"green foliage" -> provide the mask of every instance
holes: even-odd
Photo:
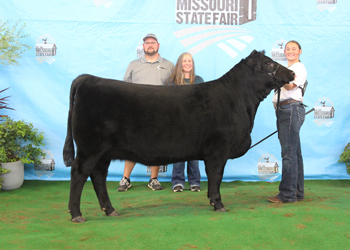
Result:
[[[349,175],[350,173],[350,143],[348,143],[344,149],[343,153],[340,156],[339,162],[341,163],[345,163],[346,164],[347,172]]]
[[[0,176],[1,174],[5,174],[5,173],[9,172],[9,170],[1,167],[1,163],[0,166]],[[3,180],[4,179],[0,177],[0,191],[2,186]],[[1,151],[0,154],[2,153]]]
[[[24,163],[27,164],[33,163],[38,164],[40,163],[40,158],[45,156],[44,152],[39,146],[44,146],[43,139],[44,139],[43,132],[39,133],[37,129],[33,127],[32,123],[27,123],[22,120],[20,121],[15,121],[8,117],[5,117],[3,122],[0,123],[0,162],[4,163],[9,162],[14,162],[20,160]]]
[[[32,48],[28,45],[21,43],[21,39],[29,36],[29,34],[23,34],[23,30],[26,26],[25,22],[20,26],[20,20],[16,22],[12,27],[8,21],[4,21],[0,20],[0,63],[4,65],[18,65],[17,59],[21,57],[21,54],[27,50]]]
[[[12,108],[8,107],[7,101],[8,101],[9,96],[5,96],[7,97],[0,97],[0,109],[8,109],[13,110]],[[0,93],[1,93],[7,90],[8,89],[10,88],[7,88],[0,91]],[[5,117],[5,115],[1,115],[0,113],[0,117]]]

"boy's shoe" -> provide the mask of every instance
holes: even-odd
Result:
[[[181,185],[177,185],[179,186],[175,186],[173,189],[173,192],[182,192],[183,190],[182,186]]]
[[[150,179],[149,182],[148,187],[152,189],[153,190],[163,190],[163,188],[157,178],[152,178],[154,179]]]
[[[200,192],[200,187],[198,186],[191,186],[190,189],[191,191],[196,192]]]
[[[117,191],[121,192],[123,191],[127,191],[130,187],[131,189],[131,183],[129,178],[125,177],[123,177],[120,182]]]

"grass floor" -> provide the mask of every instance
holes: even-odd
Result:
[[[260,182],[237,182],[222,183],[221,190],[222,197],[227,213],[214,212],[206,197],[207,182],[202,182],[202,192],[196,193],[186,190],[181,193],[172,193],[171,183],[162,183],[165,188],[163,191],[153,191],[148,188],[146,182],[133,182],[133,187],[126,192],[121,193],[116,191],[119,182],[108,182],[109,195],[114,206],[119,213],[120,217],[107,217],[100,209],[91,182],[87,182],[83,191],[81,211],[87,222],[80,224],[71,223],[67,208],[69,189],[69,182],[25,181],[20,189],[0,192],[0,250],[17,249],[190,249],[336,249],[350,249],[350,180],[345,180],[305,181],[305,201],[289,204],[273,204],[268,202],[266,198],[277,194],[279,182],[272,183]]]

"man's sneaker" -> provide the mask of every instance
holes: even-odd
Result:
[[[123,191],[127,191],[130,187],[131,189],[131,183],[129,178],[125,177],[123,177],[120,182],[117,191],[121,192]]]
[[[198,186],[191,186],[190,189],[191,191],[196,192],[200,192],[200,187]]]
[[[152,189],[153,190],[163,190],[163,188],[157,178],[152,178],[154,179],[150,179],[149,182],[148,187]]]
[[[182,186],[178,185],[179,186],[175,186],[173,189],[173,192],[182,192],[183,190]]]

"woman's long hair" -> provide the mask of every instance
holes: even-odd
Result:
[[[195,79],[195,67],[192,55],[190,53],[186,52],[185,52],[181,54],[178,59],[174,69],[170,77],[169,76],[168,84],[172,84],[171,83],[178,85],[186,85],[186,84],[183,71],[182,68],[183,57],[186,55],[190,55],[192,59],[193,66],[191,71],[190,72],[190,79],[189,84],[193,84]]]

